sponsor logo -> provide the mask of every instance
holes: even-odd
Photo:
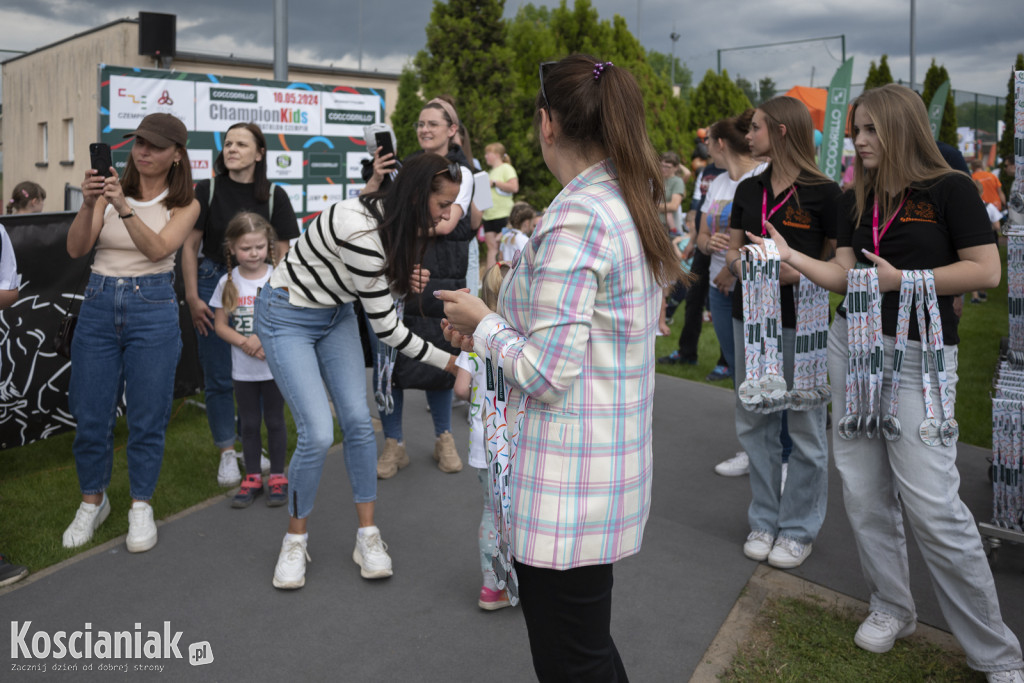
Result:
[[[258,93],[253,90],[243,90],[224,88],[211,88],[209,91],[210,99],[216,101],[226,101],[255,103],[258,99]]]
[[[285,169],[290,167],[292,163],[292,158],[288,155],[282,154],[277,156],[276,165],[278,168]]]
[[[356,125],[364,126],[375,123],[375,116],[374,112],[361,110],[325,109],[325,122],[331,124]]]

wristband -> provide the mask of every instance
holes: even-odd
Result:
[[[131,208],[127,214],[123,215],[118,214],[118,217],[122,220],[126,220],[136,215],[135,209]]]

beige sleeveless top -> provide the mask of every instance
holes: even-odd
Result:
[[[174,269],[175,252],[157,262],[150,261],[136,246],[123,222],[112,205],[107,204],[103,215],[103,226],[97,241],[95,257],[92,268],[93,272],[104,276],[119,277],[131,277],[169,272]],[[163,201],[167,194],[166,190],[155,198],[147,202],[143,202],[130,198],[125,198],[130,208],[134,208],[138,217],[154,232],[159,233],[168,223],[171,211],[164,206]]]

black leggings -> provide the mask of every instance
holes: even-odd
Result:
[[[260,473],[260,459],[262,451],[261,432],[261,422],[266,424],[268,437],[268,450],[272,474],[283,474],[287,447],[287,434],[284,416],[284,399],[274,380],[260,381],[244,381],[234,380],[234,387],[241,425],[241,436],[246,472],[250,474]]]
[[[562,571],[529,566],[516,562],[515,567],[518,579],[522,610],[526,621],[535,671],[540,683],[563,682],[627,683],[628,678],[610,633],[611,601],[613,578],[611,564],[580,567]]]

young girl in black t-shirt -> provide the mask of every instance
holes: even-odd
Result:
[[[840,434],[847,408],[843,398],[848,360],[848,320],[840,309],[829,335],[829,372],[833,393],[833,443],[836,466],[843,480],[846,510],[858,547],[865,578],[871,588],[870,613],[853,638],[859,647],[879,654],[916,630],[916,610],[910,590],[905,532],[902,523],[904,509],[929,570],[944,617],[966,653],[968,666],[987,673],[990,681],[1024,681],[1020,643],[1002,621],[993,580],[974,519],[958,495],[955,434],[937,444],[923,424],[929,419],[923,398],[922,345],[915,313],[910,313],[909,333],[897,391],[900,434],[897,439]],[[932,271],[944,344],[947,406],[955,400],[958,335],[951,299],[968,290],[997,286],[1002,268],[986,212],[969,177],[950,169],[936,149],[921,97],[903,86],[889,85],[863,93],[852,105],[853,134],[857,156],[854,188],[845,194],[839,209],[836,258],[826,263],[789,249],[781,235],[772,229],[782,260],[833,292],[846,293],[848,271],[857,267],[878,268],[884,359],[880,403],[883,415],[889,411],[898,310],[903,269]],[[930,364],[930,394],[934,412],[938,412],[943,400],[936,364]]]

